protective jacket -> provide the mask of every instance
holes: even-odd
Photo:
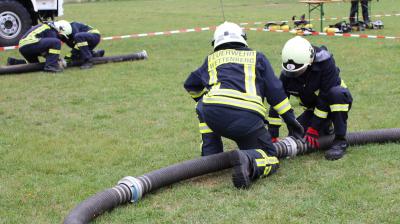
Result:
[[[285,75],[285,71],[281,72],[280,78],[287,96],[293,96],[299,99],[300,105],[309,110],[313,111],[313,115],[311,119],[310,126],[318,130],[330,112],[347,112],[349,111],[352,99],[343,80],[339,77],[340,69],[335,65],[335,61],[331,53],[323,46],[319,48],[314,46],[316,54],[312,65],[307,69],[305,73],[297,77],[289,77]],[[269,109],[269,115],[267,119],[270,127],[279,127],[282,123],[278,113],[272,108]],[[342,130],[347,128],[345,127],[339,127],[347,124],[344,122],[338,122],[335,125],[335,129]]]
[[[266,110],[264,102],[265,98],[278,114],[283,114],[291,109],[290,104],[286,95],[282,88],[282,84],[274,74],[272,67],[264,54],[252,50],[246,47],[235,49],[225,49],[214,52],[207,57],[201,67],[191,73],[185,82],[184,87],[195,101],[202,99],[204,104],[214,104],[252,112],[260,116],[265,120]]]
[[[34,26],[30,29],[24,34],[19,42],[19,47],[22,47],[29,44],[37,43],[43,38],[57,38],[58,32],[50,27],[49,25],[45,24],[40,24],[35,26]]]
[[[74,45],[78,44],[77,43],[76,39],[75,41],[75,36],[76,34],[84,32],[85,33],[100,34],[99,30],[92,27],[88,25],[82,23],[76,22],[71,22],[72,31],[71,34],[66,37],[65,36],[61,36],[61,40],[66,43],[69,47],[74,48],[79,47]]]

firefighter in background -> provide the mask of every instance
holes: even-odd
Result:
[[[102,57],[104,54],[104,50],[94,51],[94,48],[100,43],[101,37],[99,30],[85,24],[77,22],[69,22],[65,20],[60,20],[62,21],[54,22],[55,28],[59,31],[60,35],[59,38],[69,46],[72,50],[70,54],[65,57],[67,60],[78,61],[82,61],[81,69],[87,69],[91,68],[94,64],[90,61],[94,57]]]
[[[51,72],[62,72],[63,70],[62,66],[58,63],[60,54],[61,46],[61,42],[58,36],[58,31],[48,24],[40,24],[33,27],[25,33],[19,42],[19,51],[23,56],[27,60],[16,59],[12,58],[8,58],[8,65],[25,64],[26,62],[33,63],[38,63],[40,55],[46,58],[45,64],[44,71]]]
[[[352,97],[344,82],[339,76],[340,69],[336,67],[334,59],[332,55],[324,46],[320,47],[313,46],[304,38],[298,36],[287,41],[282,50],[282,71],[280,77],[287,95],[292,95],[298,98],[301,105],[305,107],[305,111],[297,119],[303,126],[306,131],[304,138],[307,143],[314,149],[319,148],[318,140],[320,135],[336,134],[332,146],[325,153],[325,158],[329,160],[336,160],[341,158],[344,154],[348,145],[346,139],[348,113],[351,107],[352,101]],[[278,140],[279,130],[281,123],[278,112],[273,108],[271,108],[267,119],[269,123],[269,130],[274,142]]]
[[[370,22],[368,8],[368,0],[353,0],[351,1],[350,18],[349,17],[351,26],[352,25],[356,24],[356,17],[358,21],[358,17],[359,7],[358,5],[360,1],[361,4],[363,21],[366,26],[369,26]],[[357,18],[356,16],[357,13]]]
[[[212,44],[215,51],[207,57],[201,67],[191,73],[185,82],[184,87],[197,103],[196,110],[200,122],[199,126],[202,137],[202,156],[223,152],[223,145],[221,136],[234,140],[237,144],[240,150],[236,150],[230,155],[234,166],[232,178],[235,188],[246,188],[250,186],[251,182],[261,177],[270,175],[278,170],[279,162],[276,156],[276,151],[264,123],[266,113],[266,109],[263,101],[266,97],[268,103],[274,108],[287,124],[290,134],[302,138],[304,131],[301,125],[296,120],[292,109],[281,83],[275,75],[271,66],[264,54],[250,49],[246,41],[246,35],[237,24],[226,22],[216,28]]]

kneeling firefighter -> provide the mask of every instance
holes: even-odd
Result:
[[[347,123],[348,113],[352,104],[352,97],[350,92],[343,80],[339,76],[340,70],[336,66],[335,61],[331,53],[324,46],[320,47],[313,46],[304,38],[297,36],[287,41],[282,50],[282,71],[280,77],[287,95],[291,95],[297,97],[305,110],[297,119],[303,126],[306,131],[304,139],[311,148],[319,148],[319,144],[318,140],[321,135],[335,134],[333,145],[325,152],[325,158],[329,160],[336,160],[341,158],[344,154],[348,145],[346,139]],[[274,141],[278,141],[280,122],[279,113],[272,107],[269,112],[268,123],[269,131]]]
[[[46,58],[45,66],[43,71],[52,72],[60,72],[64,70],[59,63],[59,59],[61,47],[61,42],[58,36],[58,31],[51,26],[47,24],[40,24],[33,27],[24,34],[19,42],[19,51],[26,60],[16,59],[12,58],[8,58],[7,65],[25,64],[26,62],[31,63],[39,63],[39,57],[42,56]]]
[[[102,57],[104,54],[104,50],[94,51],[94,48],[99,44],[101,40],[101,36],[99,30],[95,29],[88,25],[82,23],[76,22],[69,22],[65,20],[54,22],[55,28],[59,31],[60,35],[59,38],[69,46],[72,50],[70,54],[66,56],[66,60],[78,61],[82,61],[81,69],[86,69],[91,68],[94,64],[90,61],[94,57]]]
[[[272,143],[271,138],[264,124],[266,109],[264,102],[264,97],[271,104],[286,123],[291,135],[301,138],[304,132],[303,128],[296,120],[291,106],[279,80],[274,74],[273,70],[265,55],[249,48],[246,39],[246,35],[237,24],[226,22],[216,28],[212,44],[214,48],[214,52],[208,56],[202,66],[190,74],[184,84],[185,88],[197,103],[196,109],[200,122],[199,126],[202,137],[202,157],[224,151],[221,136],[234,140],[240,149],[233,152],[231,160],[234,168],[232,178],[234,186],[238,188],[248,188],[252,181],[260,177],[271,175],[279,168],[279,162],[276,156],[276,151]]]

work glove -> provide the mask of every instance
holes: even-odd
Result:
[[[272,137],[271,139],[273,144],[274,143],[279,142],[279,138],[275,137]]]
[[[300,123],[295,119],[290,123],[286,123],[288,128],[289,136],[292,136],[298,139],[302,139],[302,137],[304,134],[304,129]]]
[[[59,58],[58,61],[59,66],[64,69],[67,67],[67,61],[65,59],[61,58]]]
[[[268,125],[268,130],[272,138],[278,138],[279,136],[279,130],[280,126],[274,125]]]
[[[285,113],[281,115],[281,116],[286,124],[289,134],[289,136],[292,136],[298,139],[302,139],[304,135],[304,129],[300,123],[295,118],[293,110],[290,110]]]
[[[305,141],[311,148],[316,149],[320,147],[318,140],[319,138],[319,134],[317,130],[311,127],[310,126],[307,130],[305,135],[304,138]]]

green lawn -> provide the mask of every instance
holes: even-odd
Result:
[[[200,66],[206,55],[212,51],[210,44],[212,31],[109,41],[103,41],[100,46],[109,55],[126,54],[146,49],[150,60],[102,65],[86,71],[73,68],[59,74],[34,73],[0,77],[0,223],[60,223],[73,207],[95,193],[113,186],[124,176],[137,176],[179,162],[197,157],[200,153],[198,123],[194,110],[194,103],[181,86],[190,72]],[[96,223],[400,223],[400,145],[392,144],[352,147],[343,159],[333,162],[325,160],[322,152],[283,161],[278,173],[253,185],[249,191],[236,190],[231,183],[229,170],[176,184],[145,196],[140,203],[119,208],[98,218]],[[343,78],[351,90],[354,102],[349,121],[349,131],[400,127],[400,41],[334,37],[307,37],[315,45],[325,44],[333,52]],[[96,27],[106,36],[170,30],[217,25],[223,21],[218,1],[170,0],[137,0],[133,1],[115,1],[65,5],[65,19],[85,22]],[[300,15],[306,12],[306,6],[294,0],[251,0],[224,1],[225,16],[229,21],[240,22],[279,20],[289,20],[292,15]],[[292,34],[248,31],[248,42],[251,47],[265,53],[278,74],[280,66],[280,50]],[[400,13],[400,2],[396,0],[382,0],[373,2],[372,14]],[[365,33],[399,36],[399,16],[383,17],[385,29]],[[349,2],[326,5],[326,16],[349,16]],[[18,51],[0,52],[0,64],[4,64],[8,56],[18,57]],[[232,141],[226,141],[226,149],[236,148]]]

